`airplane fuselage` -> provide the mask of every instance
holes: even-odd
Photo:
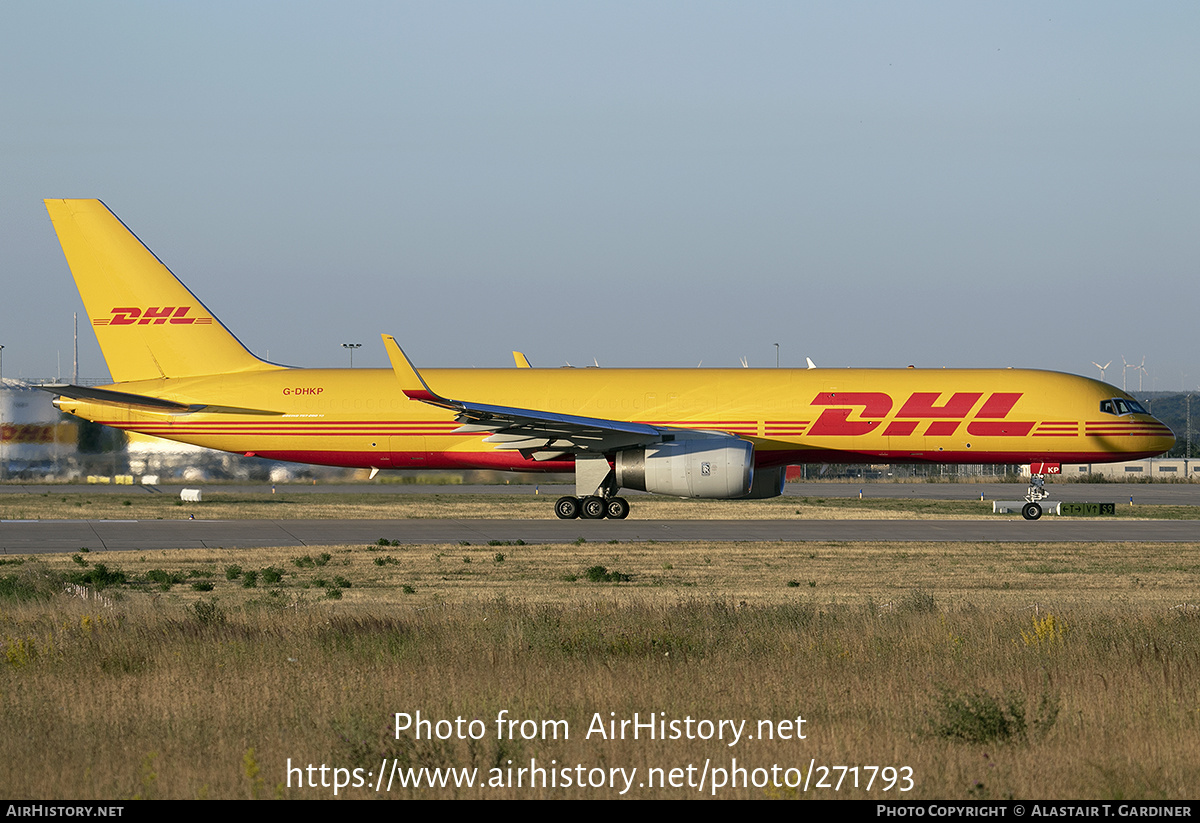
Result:
[[[818,462],[954,463],[1111,462],[1161,454],[1174,444],[1170,430],[1149,414],[1104,412],[1103,402],[1129,396],[1114,387],[1087,378],[1055,372],[1011,369],[565,369],[422,369],[422,375],[442,394],[496,405],[529,407],[560,413],[730,434],[753,443],[756,467]],[[391,369],[278,369],[273,371],[128,382],[112,388],[185,403],[251,407],[271,414],[170,413],[66,398],[57,401],[63,410],[114,427],[221,450],[282,460],[360,468],[478,468],[535,471],[570,471],[574,459],[535,460],[516,451],[498,451],[478,434],[461,434],[453,412],[407,398]]]

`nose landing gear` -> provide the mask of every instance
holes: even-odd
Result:
[[[1030,485],[1024,498],[1026,502],[1022,507],[1021,511],[1024,519],[1032,521],[1041,518],[1043,511],[1040,501],[1050,497],[1050,493],[1045,486],[1045,479],[1047,474],[1061,474],[1061,463],[1032,463],[1030,467],[1031,475]]]

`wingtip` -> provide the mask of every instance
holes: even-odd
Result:
[[[431,391],[411,361],[399,346],[394,337],[388,334],[381,334],[383,342],[394,372],[400,384],[402,392],[411,399],[432,402],[441,399]]]

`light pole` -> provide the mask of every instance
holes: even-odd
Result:
[[[361,347],[363,345],[360,343],[341,343],[342,347],[349,350],[350,358],[350,368],[353,368],[353,358],[354,350]]]
[[[780,345],[777,341],[774,345],[776,349],[777,358],[777,362],[776,367],[779,368],[780,363],[779,359]]]

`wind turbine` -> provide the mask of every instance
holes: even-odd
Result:
[[[1112,361],[1110,361],[1102,366],[1096,362],[1092,361],[1093,365],[1094,365],[1099,369],[1101,382],[1103,382],[1105,378],[1105,373],[1107,368],[1111,365]]]
[[[1143,388],[1143,377],[1148,373],[1144,366],[1145,360],[1145,356],[1143,356],[1142,363],[1134,367],[1139,372],[1139,392],[1141,392]]]

